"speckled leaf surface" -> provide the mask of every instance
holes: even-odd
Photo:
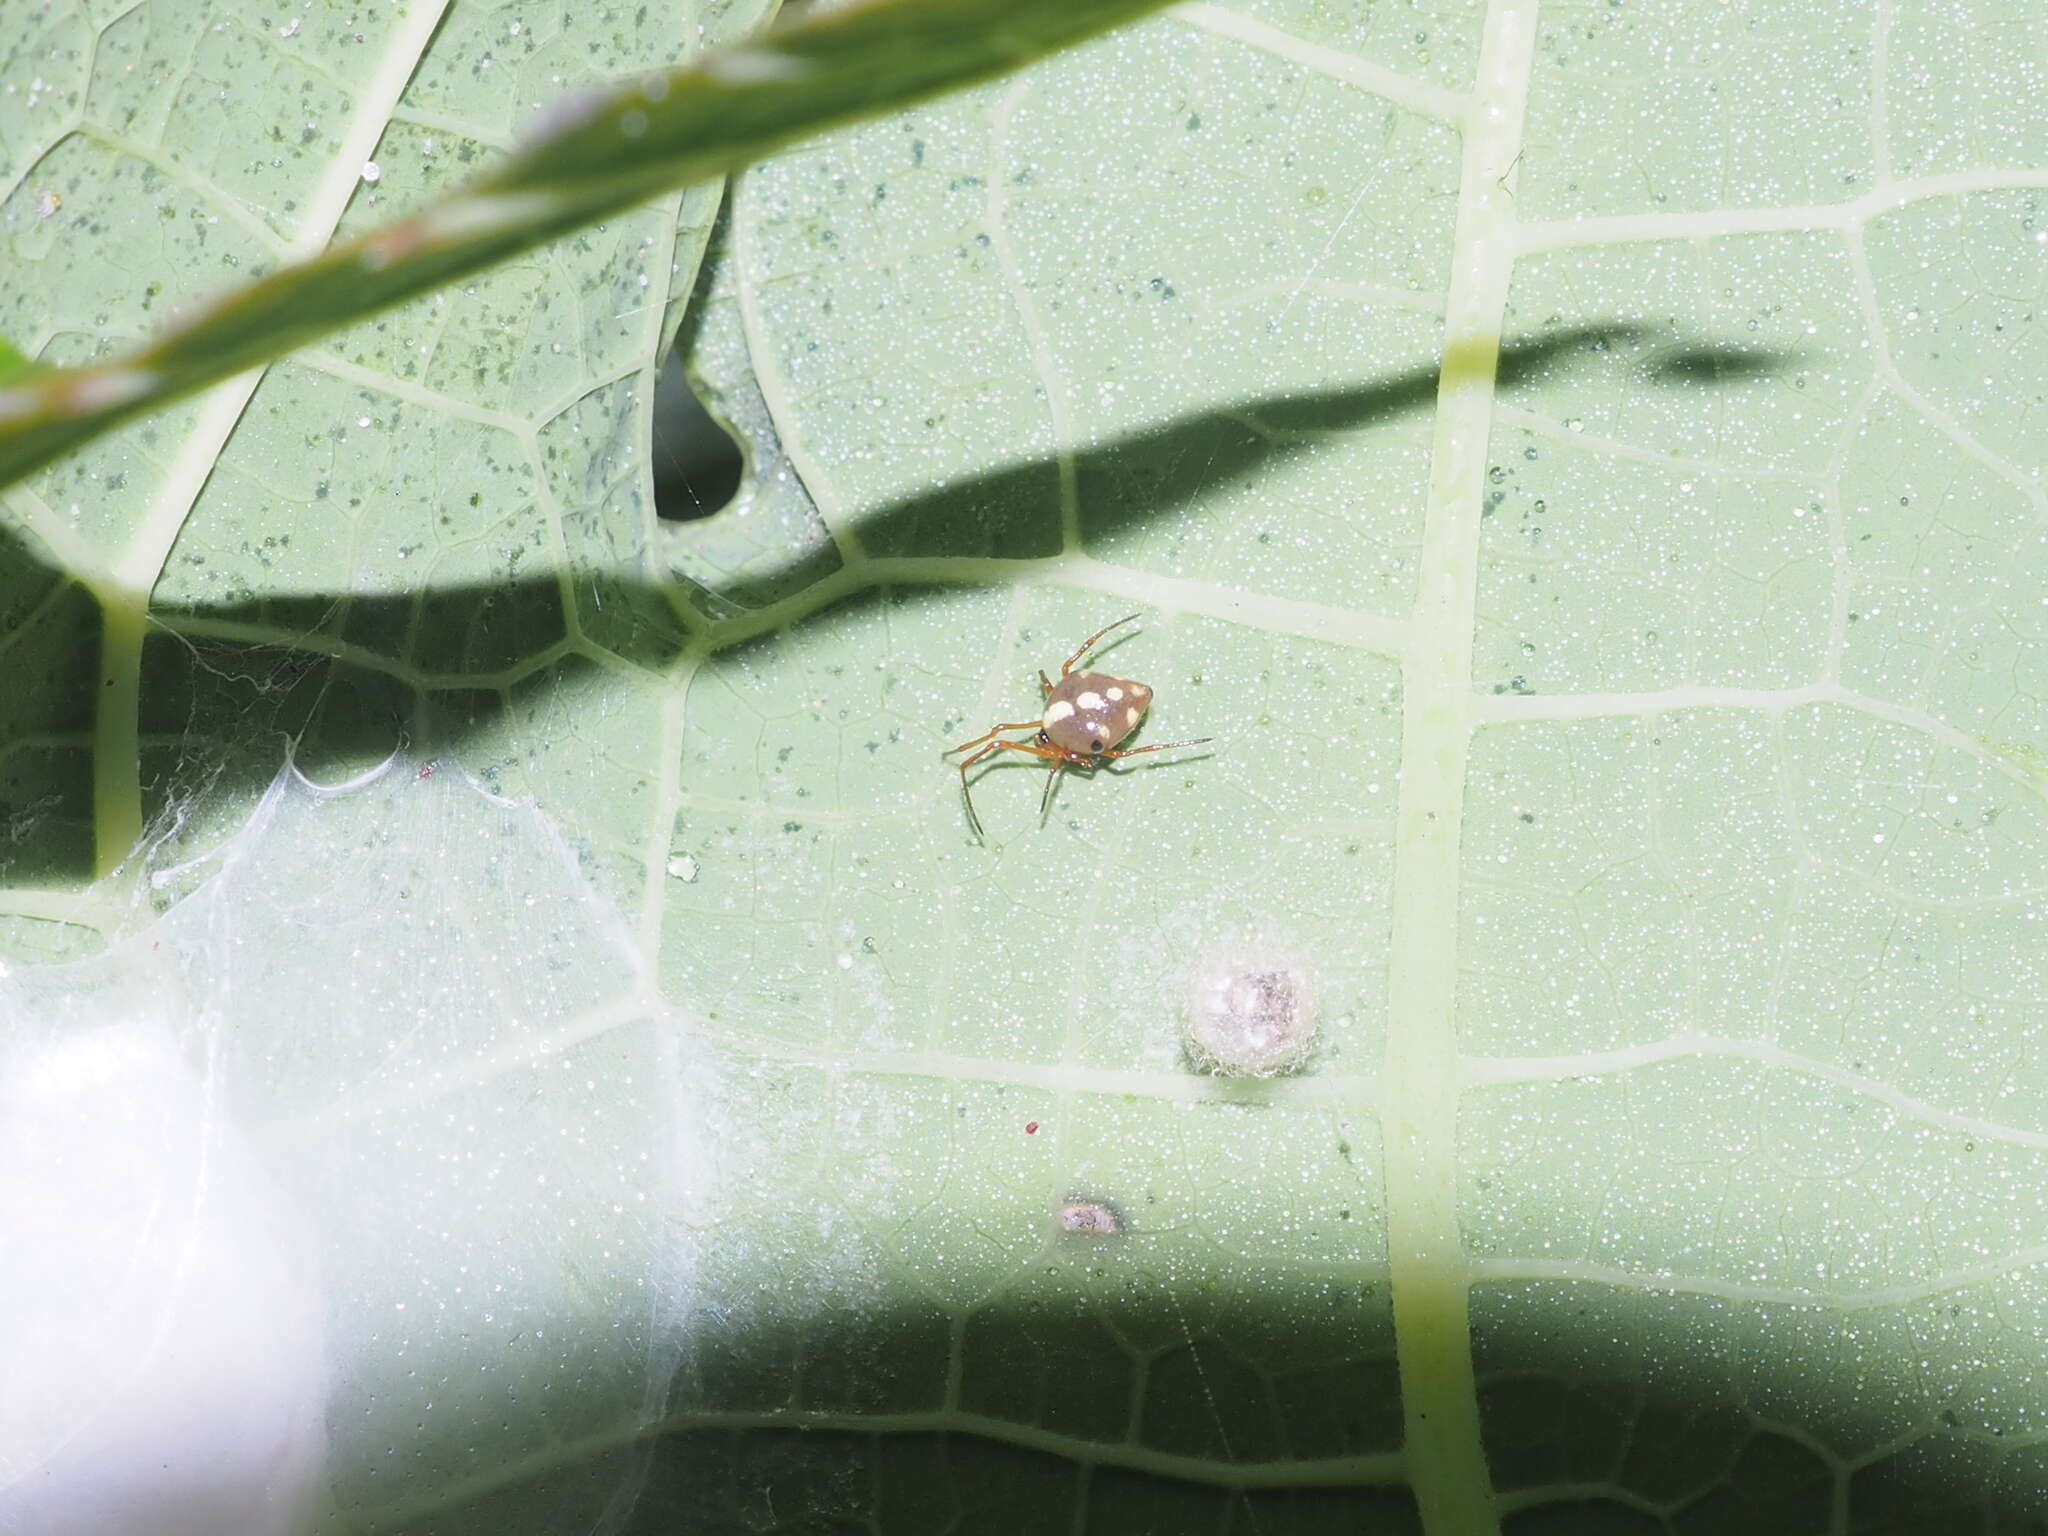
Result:
[[[215,1416],[277,1437],[264,1474],[331,1530],[1383,1531],[2017,1529],[2048,1516],[2045,886],[2048,138],[2039,113],[2048,19],[2024,5],[1386,4],[1194,4],[972,95],[836,135],[741,177],[700,275],[708,199],[645,212],[272,369],[231,416],[198,401],[45,476],[28,512],[90,544],[165,529],[130,747],[148,767],[147,851],[117,878],[68,885],[107,728],[90,601],[23,560],[10,581],[7,1153],[72,1213],[25,1294],[99,1285],[101,1324],[35,1332],[37,1399],[0,1387],[0,1471],[48,1466],[169,1409],[167,1333],[261,1360]],[[37,351],[83,348],[162,270],[196,283],[296,229],[323,168],[288,175],[193,115],[264,61],[269,117],[325,123],[397,72],[387,132],[485,154],[556,75],[629,66],[638,15],[452,8],[402,70],[367,18],[171,21],[148,5],[122,16],[36,7],[4,77],[11,286],[60,316]],[[1042,823],[1036,763],[1003,762],[976,782],[986,842],[970,838],[945,747],[1041,707],[1036,672],[1130,612],[1100,665],[1158,689],[1141,741],[1214,741],[1063,783]],[[689,364],[749,450],[750,482],[722,518],[668,527],[646,507],[648,370],[687,293]],[[1231,1080],[1193,1071],[1178,1033],[1193,1003],[1285,975],[1321,1025],[1298,1073]],[[105,203],[101,236],[35,252],[38,179],[68,155]]]
[[[251,280],[211,299],[188,300],[140,347],[107,336],[88,362],[66,362],[54,353],[0,390],[0,486],[10,486],[117,426],[278,359],[403,303],[461,285],[569,233],[627,215],[644,201],[722,178],[807,137],[997,77],[1161,8],[1165,0],[863,0],[810,8],[799,20],[567,90],[559,73],[554,97],[520,126],[512,153],[482,155],[487,173],[448,189],[445,176],[471,156],[435,152],[437,131],[462,120],[387,119],[389,72],[351,106],[355,133],[323,166],[312,154],[270,156],[271,179],[289,185],[293,167],[324,172],[299,236],[258,255]],[[439,193],[401,203],[402,217],[336,232],[328,216],[348,190],[352,153],[375,149],[399,158],[392,188]],[[82,222],[75,195],[93,182],[92,165],[54,160],[32,206],[45,243],[60,242]],[[170,107],[164,137],[180,167],[197,169],[205,159],[181,137],[190,120],[220,116],[217,102],[187,102]],[[447,2],[412,9],[413,28],[392,38],[394,56],[408,57]],[[176,70],[177,49],[156,53],[144,38],[126,68],[162,75]],[[700,17],[679,17],[700,41],[719,41],[719,28]],[[51,314],[35,307],[17,315],[48,341]],[[384,179],[384,162],[365,158],[354,173],[372,187]],[[507,44],[557,30],[516,20]],[[614,65],[632,49],[594,44],[586,51]],[[479,77],[500,62],[489,48],[473,59]],[[307,117],[300,148],[317,141],[319,117]],[[338,104],[315,90],[303,94],[310,110]],[[270,124],[272,148],[283,148],[282,126]],[[218,101],[236,100],[237,87],[224,83]],[[366,197],[361,213],[393,199]],[[67,193],[74,195],[74,213],[60,218]]]

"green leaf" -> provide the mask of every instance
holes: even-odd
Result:
[[[714,54],[688,68],[656,71],[628,89],[593,90],[557,102],[541,120],[539,138],[468,190],[315,254],[295,240],[269,253],[296,261],[202,309],[135,353],[29,381],[0,396],[0,486],[17,479],[119,422],[271,359],[404,300],[427,293],[669,190],[726,174],[806,135],[1006,71],[1160,6],[1164,0],[866,0],[778,32],[766,42]],[[367,187],[383,181],[383,161],[367,160],[360,176]],[[332,106],[332,82],[307,83],[305,94]]]
[[[43,1469],[0,1490],[21,1527],[206,1431],[253,1467],[187,1526],[248,1531],[283,1507],[328,1530],[1324,1531],[2021,1529],[2048,1516],[2039,1449],[2048,751],[2041,329],[2048,138],[2037,111],[2040,26],[2007,6],[1361,6],[1192,4],[968,93],[800,146],[739,177],[700,272],[710,196],[639,207],[275,365],[233,411],[206,397],[112,434],[5,494],[28,539],[2,593],[14,671],[0,989],[0,1224],[12,1246],[0,1467]],[[1,326],[56,362],[141,319],[130,274],[255,263],[345,149],[274,145],[268,124],[350,121],[301,98],[404,80],[378,125],[379,196],[418,206],[575,73],[645,70],[683,42],[672,7],[532,15],[462,3],[391,30],[15,6],[40,95],[0,95],[16,212],[49,187],[93,242],[12,217]],[[948,747],[1043,707],[1037,674],[1124,614],[1093,663],[1158,690],[1137,742],[1214,741],[1062,781],[1042,819],[1040,764],[1007,752],[974,782],[986,843],[969,836]],[[730,512],[672,524],[651,506],[647,424],[655,362],[677,331],[714,413],[747,441],[748,482]],[[1191,1015],[1273,1031],[1311,1007],[1320,1033],[1304,1067],[1262,1078],[1195,1071],[1181,1038]],[[126,773],[143,847],[119,872],[87,879]],[[250,111],[234,140],[194,114]]]

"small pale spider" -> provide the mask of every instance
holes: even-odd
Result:
[[[988,731],[949,750],[953,753],[976,749],[958,765],[969,824],[978,839],[984,835],[970,797],[968,771],[975,764],[1004,748],[1046,759],[1050,765],[1040,810],[1041,820],[1047,813],[1059,772],[1066,767],[1093,770],[1101,761],[1206,744],[1212,737],[1115,751],[1116,745],[1137,728],[1151,702],[1153,690],[1147,685],[1102,672],[1073,670],[1105,634],[1140,617],[1134,614],[1104,627],[1086,639],[1064,663],[1057,684],[1039,671],[1045,707],[1039,720],[996,724]],[[1037,734],[1025,741],[996,739],[1002,731],[1032,729]]]

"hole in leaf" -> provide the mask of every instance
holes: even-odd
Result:
[[[657,516],[668,521],[688,521],[711,516],[730,504],[739,487],[743,464],[739,445],[726,427],[708,412],[689,383],[676,350],[671,350],[658,377],[653,408],[652,445],[654,491]]]

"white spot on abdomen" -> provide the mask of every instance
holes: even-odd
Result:
[[[1044,712],[1043,723],[1050,726],[1073,716],[1077,712],[1074,702],[1062,699],[1052,703]]]
[[[1078,695],[1075,702],[1081,712],[1093,713],[1101,711],[1105,705],[1102,695],[1093,691],[1085,691]]]

